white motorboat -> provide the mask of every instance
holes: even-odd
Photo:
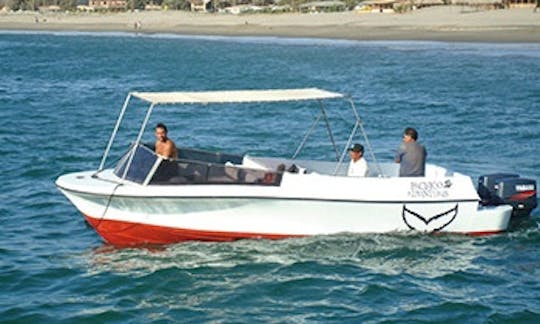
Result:
[[[226,241],[247,238],[275,239],[347,232],[353,233],[434,232],[480,235],[503,232],[507,229],[513,210],[529,211],[536,206],[536,182],[518,176],[501,174],[484,176],[482,188],[485,192],[480,197],[470,177],[427,163],[425,177],[398,177],[399,164],[393,163],[378,163],[372,150],[353,101],[338,93],[311,88],[306,89],[185,92],[132,92],[127,96],[98,169],[63,175],[56,180],[57,187],[80,211],[97,232],[108,242],[115,245],[164,244],[190,240]],[[187,105],[268,103],[286,101],[316,102],[316,118],[292,158],[242,156],[180,147],[178,160],[172,161],[156,155],[153,148],[142,143],[143,134],[154,108],[159,105]],[[133,99],[148,102],[149,106],[135,142],[114,168],[106,168],[107,160],[128,105]],[[332,134],[325,104],[328,100],[340,100],[350,105],[355,122],[347,140],[339,151]],[[322,121],[326,125],[330,140],[336,150],[336,161],[301,160],[297,158],[316,125]],[[349,147],[359,130],[371,156],[369,163],[370,174],[366,177],[347,177],[345,158]],[[496,196],[500,186],[516,189],[510,194]]]

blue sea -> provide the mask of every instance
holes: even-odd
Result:
[[[249,322],[352,322],[539,323],[540,319],[540,211],[534,211],[531,217],[514,221],[508,233],[484,237],[416,235],[368,235],[344,234],[277,241],[247,240],[228,243],[191,242],[152,248],[116,248],[105,244],[54,186],[55,179],[63,173],[97,168],[116,119],[128,91],[212,90],[317,87],[350,95],[357,107],[378,160],[390,161],[406,126],[416,127],[428,151],[428,160],[474,177],[491,172],[512,172],[540,181],[540,44],[445,43],[441,42],[366,42],[310,39],[195,37],[164,35],[0,32],[0,171],[2,182],[0,193],[0,321],[28,323],[71,322]],[[279,107],[260,105],[246,106],[157,107],[151,122],[166,121],[170,135],[179,145],[238,153],[290,157],[318,111],[294,105]],[[133,137],[144,114],[140,104],[129,110],[113,155],[118,156]],[[321,130],[305,153],[308,157],[326,159],[334,156]],[[335,121],[337,143],[343,146],[353,121],[344,109]],[[152,142],[151,132],[144,139]]]

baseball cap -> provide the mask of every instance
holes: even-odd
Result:
[[[350,149],[349,147],[349,151],[360,152],[364,152],[364,148],[361,144],[357,143],[355,143]]]

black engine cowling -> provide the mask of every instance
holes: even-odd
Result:
[[[483,205],[496,205],[507,204],[513,206],[513,216],[524,216],[529,215],[532,210],[537,207],[537,190],[536,181],[531,179],[521,178],[518,174],[500,173],[479,176],[478,182],[478,188],[477,190]]]

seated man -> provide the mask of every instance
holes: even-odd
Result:
[[[417,142],[418,134],[414,128],[409,127],[405,129],[403,137],[403,142],[398,149],[395,156],[395,162],[400,164],[399,177],[421,177],[425,175],[425,165],[427,153],[425,147]]]
[[[355,144],[349,149],[351,161],[350,162],[347,175],[357,177],[363,177],[367,176],[369,170],[368,169],[367,163],[363,157],[364,151],[364,147],[360,144]]]
[[[160,156],[164,158],[171,159],[177,159],[178,155],[177,149],[175,144],[172,140],[167,137],[167,133],[168,131],[166,126],[162,123],[157,123],[155,130],[156,141],[155,146],[155,153]]]

